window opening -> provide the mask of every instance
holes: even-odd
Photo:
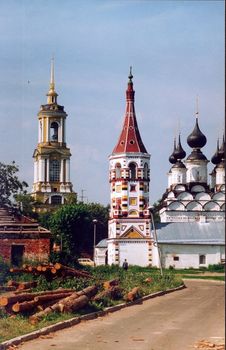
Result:
[[[60,161],[58,160],[51,160],[50,163],[50,181],[59,181],[60,179]]]
[[[59,126],[57,122],[53,122],[52,124],[51,122],[51,141],[57,142],[58,140],[58,130]]]

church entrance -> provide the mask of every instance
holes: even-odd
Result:
[[[127,260],[129,265],[149,266],[148,251],[148,245],[147,241],[139,240],[135,240],[133,241],[129,240],[127,241],[123,241],[119,243],[119,264],[121,267],[125,259]]]

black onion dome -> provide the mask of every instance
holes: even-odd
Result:
[[[221,159],[221,155],[219,153],[219,141],[218,139],[217,145],[217,149],[215,153],[211,159],[211,162],[216,165],[220,163]]]
[[[182,147],[180,138],[180,134],[179,136],[178,140],[178,144],[174,152],[174,156],[177,160],[181,159],[180,160],[184,158],[186,155],[186,153]]]
[[[207,159],[205,155],[198,149],[194,149],[191,153],[187,158],[187,160],[204,160],[206,161]]]
[[[188,145],[192,148],[201,148],[206,145],[207,140],[205,136],[201,131],[199,128],[198,122],[198,118],[196,118],[196,123],[194,128],[191,134],[188,136],[187,141]]]
[[[175,164],[177,160],[174,154],[176,149],[176,141],[174,138],[174,146],[173,153],[171,154],[169,158],[169,162],[172,164]]]
[[[182,169],[186,169],[185,165],[180,161],[180,160],[176,162],[172,167],[172,169],[178,168]]]

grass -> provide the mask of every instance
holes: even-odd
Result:
[[[115,266],[99,266],[91,270],[93,276],[93,280],[77,279],[70,279],[66,280],[58,279],[48,284],[43,277],[38,278],[38,287],[33,290],[39,290],[54,289],[59,287],[68,288],[73,288],[76,290],[80,290],[95,283],[99,283],[99,290],[101,290],[100,280],[103,281],[119,278],[121,287],[123,291],[122,298],[114,301],[108,298],[106,298],[100,302],[92,302],[85,308],[78,312],[62,314],[52,313],[36,325],[31,325],[28,321],[28,315],[20,316],[22,315],[10,316],[0,309],[0,342],[11,339],[20,335],[29,333],[33,331],[61,321],[69,319],[73,317],[97,311],[102,310],[106,307],[112,306],[123,302],[124,295],[130,291],[133,287],[137,286],[139,287],[141,296],[149,294],[157,291],[164,290],[179,286],[183,283],[181,277],[170,271],[165,272],[164,276],[162,277],[158,269],[150,268],[142,268],[135,266],[129,267],[128,271],[124,271],[122,268]],[[19,274],[16,279],[23,280],[24,276]],[[146,277],[151,277],[152,281],[150,282],[145,282]]]

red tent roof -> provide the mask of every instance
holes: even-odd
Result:
[[[136,118],[134,103],[134,98],[135,92],[133,89],[132,74],[130,69],[128,85],[126,92],[126,110],[124,119],[123,126],[118,142],[113,151],[113,154],[118,153],[148,153],[142,141],[139,131]]]

